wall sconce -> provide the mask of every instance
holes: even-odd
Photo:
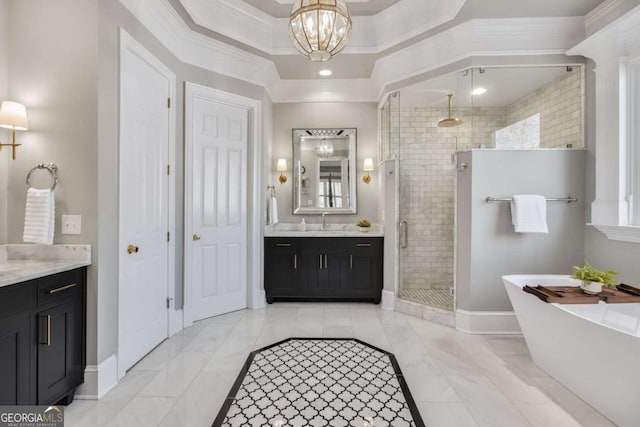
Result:
[[[363,170],[367,172],[363,177],[363,181],[368,184],[370,183],[371,179],[369,172],[374,170],[373,162],[372,158],[366,158],[365,157],[364,162]]]
[[[7,128],[12,130],[12,143],[8,144],[0,143],[0,151],[3,146],[12,146],[12,157],[14,161],[16,158],[16,147],[22,144],[16,144],[16,130],[28,130],[28,123],[25,106],[16,102],[8,101],[3,101],[0,107],[0,127]]]
[[[282,173],[287,170],[286,159],[282,158],[277,160],[277,171],[281,172],[279,178],[280,183],[283,184],[287,181],[287,176]]]

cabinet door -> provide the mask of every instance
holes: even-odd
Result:
[[[349,296],[356,298],[371,298],[375,302],[380,302],[383,279],[383,246],[380,239],[352,239],[349,245]]]
[[[20,314],[11,317],[0,319],[0,365],[2,369],[2,379],[0,383],[0,405],[27,405],[36,403],[30,397],[30,393],[32,381],[31,370],[31,357],[33,330],[32,317],[28,314]]]
[[[296,278],[300,264],[296,243],[290,239],[265,239],[265,289],[269,303],[272,302],[271,298],[296,296],[298,292],[297,287],[298,287]]]
[[[82,305],[79,299],[75,298],[48,310],[38,313],[38,328],[37,399],[38,404],[52,404],[65,397],[72,390],[82,382],[82,353],[83,355]]]
[[[323,295],[326,297],[333,297],[340,298],[349,296],[349,290],[350,286],[348,273],[349,267],[349,257],[345,249],[344,243],[345,239],[331,239],[331,243],[325,245],[324,251],[324,274]]]
[[[301,269],[296,277],[298,286],[300,290],[300,296],[314,298],[322,295],[323,291],[323,286],[325,274],[323,269],[324,261],[322,255],[312,243],[312,238],[303,239],[300,245],[300,249]]]

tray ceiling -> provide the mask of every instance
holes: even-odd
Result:
[[[400,1],[401,0],[347,0],[348,7],[352,16],[367,16],[374,15]],[[287,18],[291,11],[293,0],[244,0],[245,2],[262,11],[274,17],[281,18]]]

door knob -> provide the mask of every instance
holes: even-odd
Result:
[[[201,238],[198,234],[194,234],[193,236],[193,240],[196,241],[200,240]]]
[[[128,245],[127,250],[127,251],[129,254],[138,253],[139,251],[139,247],[137,246],[132,245]]]

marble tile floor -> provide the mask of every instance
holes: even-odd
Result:
[[[244,310],[200,321],[162,343],[129,371],[119,384],[99,401],[76,400],[65,409],[65,427],[138,426],[187,427],[210,426],[219,410],[249,352],[289,337],[354,337],[395,354],[425,423],[428,427],[516,427],[520,426],[561,427],[607,427],[613,424],[533,364],[522,335],[470,335],[418,318],[381,309],[378,305],[337,303],[280,303],[258,310]]]

